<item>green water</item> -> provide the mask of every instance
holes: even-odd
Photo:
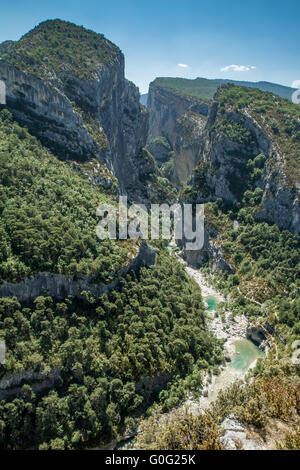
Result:
[[[245,340],[236,341],[234,344],[235,348],[235,354],[231,363],[231,367],[242,372],[247,370],[249,367],[255,360],[264,356],[264,352],[262,351],[250,341],[245,339]]]
[[[214,311],[216,309],[218,302],[218,300],[214,297],[208,297],[204,299],[208,306],[206,309],[208,311]]]

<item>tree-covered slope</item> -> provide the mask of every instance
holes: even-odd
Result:
[[[100,34],[69,22],[57,19],[43,22],[26,34],[18,41],[0,49],[2,59],[19,69],[30,73],[44,79],[53,80],[56,78],[62,78],[65,74],[72,75],[80,79],[89,79],[91,75],[101,68],[105,68],[112,64],[121,54],[119,48]]]
[[[260,90],[266,92],[272,93],[290,101],[292,100],[292,95],[296,90],[296,89],[288,86],[284,86],[279,84],[263,81],[256,82],[242,81],[226,79],[217,79],[213,81],[220,83],[221,84],[225,84],[229,83],[233,84],[237,86],[241,86],[249,88],[255,88]]]
[[[99,220],[96,216],[96,209],[100,203],[114,203],[110,196],[105,193],[101,185],[93,185],[69,164],[61,162],[44,148],[26,129],[19,126],[8,111],[3,109],[0,116],[0,163],[1,167],[0,180],[1,208],[0,206],[1,249],[0,278],[12,282],[18,282],[31,275],[43,271],[52,273],[71,274],[78,276],[93,275],[99,280],[108,281],[112,273],[128,262],[136,249],[134,241],[121,243],[110,240],[102,242],[96,237],[96,226]],[[107,179],[112,175],[107,174]]]
[[[237,322],[244,314],[254,329],[264,331],[267,346],[265,357],[258,360],[254,368],[249,370],[246,377],[231,384],[227,383],[225,374],[223,380],[224,386],[216,398],[203,408],[202,399],[193,401],[189,399],[174,410],[162,400],[160,406],[153,408],[147,419],[141,423],[135,448],[143,450],[196,450],[263,449],[298,450],[300,443],[300,407],[299,354],[298,343],[300,331],[300,239],[286,230],[280,230],[277,226],[255,221],[253,215],[262,195],[258,187],[255,191],[245,190],[241,202],[232,204],[221,199],[205,204],[205,226],[210,235],[210,241],[218,249],[230,270],[217,272],[212,270],[213,258],[208,254],[205,262],[201,262],[202,272],[218,291],[224,294],[226,301],[218,304],[214,317],[225,323],[228,312]],[[268,334],[265,327],[268,323],[276,329],[276,334]],[[172,402],[172,391],[166,393],[168,404]]]
[[[177,78],[159,77],[154,80],[151,85],[172,90],[174,92],[179,94],[186,95],[196,98],[202,101],[208,102],[212,100],[213,97],[216,92],[219,85],[213,81],[208,79],[200,78],[193,80],[181,78]]]
[[[7,388],[4,393],[12,395],[0,400],[0,448],[5,449],[16,449],[29,447],[71,449],[99,444],[118,437],[121,433],[134,427],[134,420],[154,397],[153,392],[158,391],[172,378],[192,373],[195,387],[201,383],[201,372],[204,362],[208,368],[222,361],[221,345],[206,332],[204,310],[200,290],[189,281],[182,266],[171,259],[167,253],[162,253],[155,267],[142,269],[137,278],[133,273],[124,279],[120,292],[113,292],[109,295],[90,299],[84,303],[68,298],[61,302],[41,295],[31,306],[22,306],[15,300],[0,298],[0,336],[7,343],[7,359],[5,365],[0,365],[1,375],[9,372],[18,373],[17,383]],[[37,393],[35,386],[44,381],[51,370],[58,370],[58,376],[55,381],[55,390],[49,392],[49,385]],[[31,382],[21,377],[25,370],[35,371],[40,379]],[[18,393],[13,390],[17,385]]]

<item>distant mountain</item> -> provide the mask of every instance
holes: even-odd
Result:
[[[157,77],[150,85],[150,89],[152,85],[162,88],[167,89],[173,90],[172,91],[182,95],[186,95],[197,98],[201,99],[201,101],[211,101],[213,97],[217,90],[218,86],[213,80],[202,78],[197,78],[193,80],[189,79],[181,78]]]
[[[216,79],[215,81],[218,83],[231,83],[236,85],[241,86],[260,89],[261,91],[270,92],[279,96],[291,100],[292,93],[297,89],[290,87],[285,86],[269,82],[262,81],[258,82],[238,81],[226,79]]]
[[[140,97],[140,103],[145,106],[147,106],[148,94],[148,93],[146,94],[142,94]]]
[[[209,101],[212,99],[218,88],[222,84],[231,83],[240,86],[259,89],[266,92],[270,92],[284,98],[291,100],[291,97],[295,89],[293,88],[277,84],[266,82],[251,82],[222,79],[207,79],[199,77],[193,80],[181,78],[159,77],[154,81],[155,85],[165,88],[171,89],[175,92],[199,98],[204,101]]]

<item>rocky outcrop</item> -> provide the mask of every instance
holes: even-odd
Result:
[[[50,388],[52,388],[59,378],[61,369],[57,366],[55,369],[48,371],[36,371],[32,369],[20,372],[7,373],[1,378],[0,383],[0,400],[6,399],[6,398],[14,396],[20,396],[22,393],[22,385],[29,384],[34,392],[38,393]]]
[[[147,106],[150,114],[149,121],[148,146],[152,144],[152,140],[161,137],[165,138],[173,151],[173,170],[170,176],[171,180],[178,188],[191,176],[192,172],[199,160],[203,132],[209,108],[208,104],[190,96],[177,93],[172,90],[158,86],[155,80],[150,85]]]
[[[260,154],[269,155],[270,142],[259,127],[249,118],[239,113],[229,111],[224,114],[220,108],[219,103],[215,101],[211,106],[204,137],[204,144],[202,150],[202,158],[197,173],[192,179],[191,184],[198,189],[197,202],[205,202],[219,198],[231,201],[238,200],[247,188],[248,176],[249,171],[247,165],[248,160]],[[243,138],[237,134],[244,132]],[[228,121],[230,127],[225,127]],[[198,178],[200,174],[203,178]]]
[[[130,263],[122,268],[116,273],[114,273],[114,280],[108,284],[94,282],[92,276],[86,276],[81,279],[76,279],[71,275],[65,275],[50,273],[40,273],[26,279],[22,283],[15,284],[4,281],[0,284],[0,297],[16,297],[21,302],[30,302],[40,295],[44,294],[58,299],[62,299],[70,295],[83,300],[87,297],[83,293],[88,292],[94,295],[98,296],[118,288],[121,279],[125,276],[132,270],[137,271],[140,267],[145,266],[149,267],[154,264],[156,255],[155,251],[143,242],[136,257],[133,258]]]
[[[4,81],[6,85],[6,100],[9,108],[20,122],[28,127],[30,131],[39,137],[43,143],[47,144],[53,149],[55,148],[61,155],[64,153],[72,158],[80,160],[86,160],[93,157],[100,157],[100,149],[94,141],[92,137],[84,126],[82,117],[74,111],[72,104],[65,94],[58,89],[54,87],[34,76],[23,72],[1,60],[0,63],[0,79]]]
[[[210,268],[212,272],[220,271],[224,271],[233,272],[231,267],[226,261],[224,257],[220,248],[216,245],[215,240],[217,236],[217,232],[212,233],[212,229],[207,226],[204,230],[204,244],[202,250],[186,250],[183,245],[183,257],[186,262],[192,267],[199,268],[205,264],[205,263],[209,262]]]
[[[179,118],[177,120],[175,129],[177,136],[174,145],[174,181],[178,188],[180,187],[189,180],[201,157],[201,153],[203,141],[203,134],[206,123],[206,116],[200,113],[193,111],[188,111]]]
[[[260,346],[266,339],[266,337],[265,330],[261,327],[252,326],[247,329],[247,335],[246,333],[247,339],[248,339],[258,346]]]
[[[163,166],[166,163],[172,158],[172,154],[173,154],[171,145],[169,143],[166,138],[162,137],[158,137],[158,138],[151,139],[147,145],[147,150],[151,153],[159,167]]]
[[[300,186],[291,186],[287,180],[285,169],[286,159],[274,141],[262,126],[245,110],[238,112],[229,108],[225,110],[220,105],[218,101],[214,101],[211,106],[205,131],[203,135],[203,145],[199,164],[189,184],[197,191],[196,201],[202,203],[220,198],[229,201],[236,201],[240,200],[245,190],[250,188],[250,171],[247,165],[250,160],[254,160],[256,156],[263,155],[266,159],[261,176],[255,180],[254,185],[263,191],[261,203],[257,210],[255,217],[259,220],[275,224],[282,229],[287,229],[294,233],[300,233]]]
[[[227,417],[221,424],[222,436],[220,439],[221,444],[223,445],[226,450],[263,450],[264,448],[263,443],[256,440],[252,439],[247,436],[247,429],[237,418],[233,413]]]
[[[177,93],[170,89],[159,87],[154,80],[149,87],[148,101],[147,105],[150,113],[149,120],[149,128],[148,141],[159,136],[163,136],[167,138],[171,144],[174,144],[177,137],[175,129],[177,119],[184,115],[187,111],[195,112],[204,116],[208,115],[209,104],[200,102],[197,98]]]
[[[293,233],[300,234],[300,186],[293,188],[288,187],[285,182],[285,178],[284,174],[277,174],[274,172],[270,163],[267,167],[267,173],[265,183],[263,199],[261,205],[260,210],[256,215],[256,219],[276,224],[279,228],[288,229]]]
[[[295,161],[289,162],[294,156],[286,155],[280,146],[280,139],[286,140],[285,134],[276,139],[276,126],[274,110],[270,109],[270,116],[263,115],[268,111],[263,110],[261,115],[249,107],[243,107],[238,103],[222,102],[222,89],[218,90],[214,99],[209,104],[201,102],[197,99],[162,86],[160,78],[150,84],[148,100],[148,107],[150,114],[150,122],[148,138],[148,145],[152,145],[162,136],[169,143],[171,150],[166,175],[178,188],[187,184],[194,190],[193,202],[203,203],[220,199],[232,202],[241,200],[245,191],[258,188],[262,191],[260,204],[257,208],[255,215],[257,220],[275,224],[281,229],[287,229],[296,234],[300,234],[300,189],[299,182],[291,182],[290,173]],[[159,163],[165,163],[168,155],[157,147],[153,153]],[[287,152],[297,153],[291,142],[291,149],[285,148]],[[260,155],[265,161],[254,161]],[[281,115],[284,114],[284,104],[281,102],[282,110]],[[278,103],[274,102],[272,106],[276,107]]]

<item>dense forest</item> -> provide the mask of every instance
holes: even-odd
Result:
[[[222,345],[206,332],[204,310],[200,290],[189,281],[181,265],[162,252],[153,268],[143,268],[137,277],[132,272],[124,281],[120,291],[97,298],[90,298],[84,303],[72,298],[59,302],[49,297],[38,297],[31,306],[23,306],[15,299],[0,299],[0,335],[6,342],[8,351],[6,364],[1,367],[2,372],[34,370],[47,377],[47,371],[58,367],[60,373],[54,390],[36,394],[28,384],[20,388],[20,396],[1,401],[1,448],[13,448],[37,446],[41,448],[77,448],[92,442],[99,442],[118,437],[121,432],[134,426],[134,419],[154,397],[150,391],[155,383],[162,385],[173,377],[192,375],[191,387],[201,385],[201,370],[222,363]]]

